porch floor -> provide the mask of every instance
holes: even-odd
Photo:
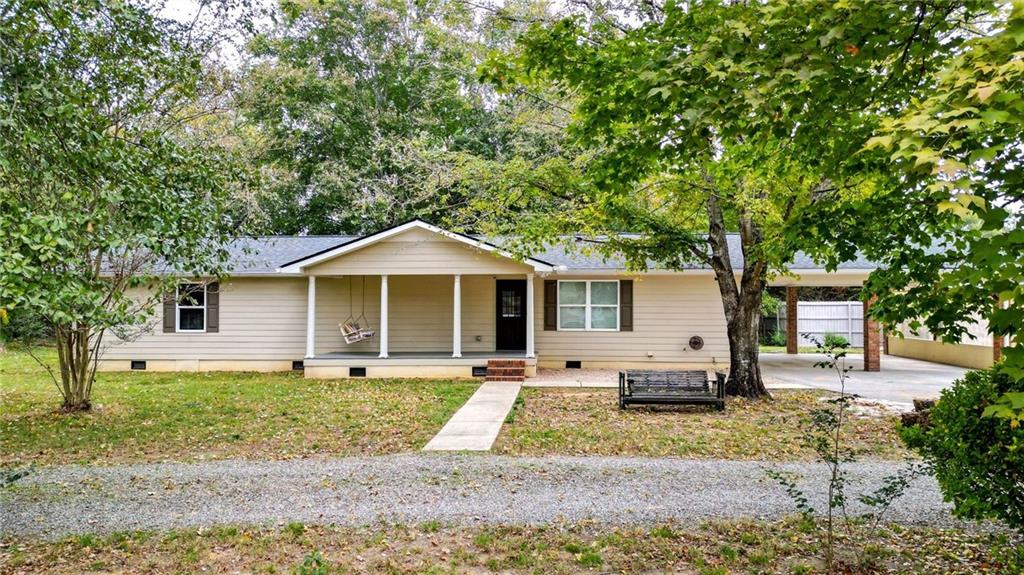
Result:
[[[526,351],[463,351],[462,359],[526,358]],[[338,359],[342,360],[353,359],[378,359],[379,351],[358,351],[354,352],[340,351],[316,354],[313,359]],[[451,351],[428,351],[426,352],[389,352],[389,359],[453,359]]]

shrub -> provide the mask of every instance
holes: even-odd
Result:
[[[1024,380],[1014,380],[994,369],[970,372],[941,393],[940,399],[931,410],[925,423],[906,427],[901,430],[902,439],[930,464],[946,499],[953,503],[955,516],[973,519],[992,518],[1002,520],[1015,529],[1024,531],[1024,490],[1019,489],[1024,481],[1024,426],[1015,426],[1005,418],[984,416],[986,407],[995,403],[1006,393],[1024,391]]]
[[[826,333],[824,337],[824,343],[825,347],[840,348],[844,348],[849,346],[849,341],[844,336],[833,333]]]
[[[786,345],[786,338],[785,334],[781,331],[775,330],[768,335],[766,345],[777,346],[781,347]]]
[[[30,345],[41,340],[51,339],[53,335],[53,329],[42,316],[25,309],[8,310],[6,318],[0,318],[0,338],[0,342],[10,343],[15,341]]]

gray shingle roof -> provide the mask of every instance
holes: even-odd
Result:
[[[256,275],[273,274],[280,266],[358,239],[363,236],[339,235],[324,236],[273,236],[238,239],[229,245],[230,258],[229,267],[232,275]],[[532,256],[537,259],[566,269],[607,270],[612,271],[624,269],[623,260],[615,258],[607,258],[581,243],[578,250],[562,244],[551,246]],[[730,234],[728,238],[729,248],[734,269],[742,269],[743,261],[739,234]],[[790,269],[817,269],[822,268],[804,253],[798,253]],[[857,260],[840,264],[839,269],[875,269],[875,265],[860,256]],[[700,269],[707,267],[693,262],[687,269]],[[651,268],[658,268],[652,263]]]

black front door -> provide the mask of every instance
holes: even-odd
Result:
[[[526,347],[526,280],[496,280],[496,349],[503,351],[524,351]]]

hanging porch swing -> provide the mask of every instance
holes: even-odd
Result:
[[[350,313],[347,319],[343,322],[339,324],[339,328],[346,344],[350,345],[366,339],[370,339],[374,337],[375,331],[368,327],[369,322],[365,315],[365,274],[362,278],[361,305],[361,311],[360,316],[354,318],[354,302],[352,289],[353,285],[351,276],[348,277],[348,283],[350,303],[349,309]]]

